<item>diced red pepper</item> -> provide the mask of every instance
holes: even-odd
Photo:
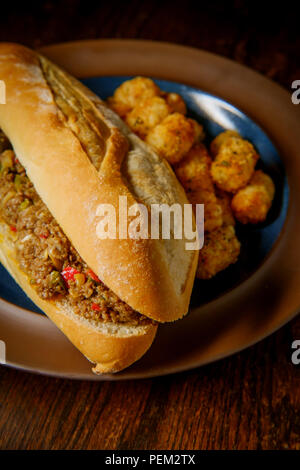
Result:
[[[87,271],[87,275],[92,279],[97,282],[100,283],[101,283],[101,281],[95,273],[90,269]]]
[[[10,230],[14,232],[17,232],[17,230],[15,226],[10,226]]]
[[[20,163],[17,157],[15,155],[14,160],[15,165],[16,164]]]
[[[96,303],[92,303],[91,308],[95,311],[100,311],[101,309],[100,305]]]
[[[49,237],[49,233],[47,232],[48,233],[44,233],[40,234],[40,238],[47,239]]]
[[[74,268],[70,266],[67,266],[61,273],[62,276],[68,287],[69,287],[69,285],[68,281],[74,281],[74,278],[75,274],[79,274],[80,272]]]

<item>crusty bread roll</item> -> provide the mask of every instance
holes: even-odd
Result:
[[[6,84],[6,105],[0,105],[0,127],[9,139],[17,156],[36,191],[83,260],[109,289],[136,311],[148,318],[161,322],[177,320],[187,313],[197,264],[198,252],[185,249],[186,239],[155,240],[147,239],[99,239],[96,233],[98,204],[110,203],[118,210],[119,195],[127,196],[128,206],[139,201],[148,206],[153,203],[160,204],[189,204],[185,193],[167,162],[158,157],[151,149],[132,133],[119,117],[109,110],[101,100],[79,82],[38,54],[20,45],[1,43],[0,48],[0,77]],[[96,366],[96,372],[112,372],[122,369],[136,360],[147,350],[154,338],[157,326],[154,322],[144,325],[131,325],[90,322],[75,315],[60,301],[45,301],[38,296],[25,274],[19,268],[14,255],[14,249],[3,223],[1,233],[0,256],[2,262],[27,294],[57,325],[70,339]]]

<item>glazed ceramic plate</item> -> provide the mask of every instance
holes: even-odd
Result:
[[[160,327],[153,346],[141,360],[126,370],[114,376],[109,375],[98,377],[91,374],[91,365],[69,342],[66,338],[27,298],[2,267],[0,271],[0,340],[5,341],[7,352],[6,365],[35,372],[62,377],[99,380],[115,380],[150,377],[186,370],[220,359],[255,343],[273,332],[296,315],[300,306],[300,248],[297,243],[299,230],[300,194],[297,187],[300,179],[300,162],[298,158],[300,144],[299,125],[300,111],[292,102],[289,94],[272,82],[252,71],[228,60],[198,50],[162,43],[134,41],[105,40],[70,43],[44,48],[43,53],[78,77],[104,100],[127,78],[137,75],[151,76],[163,90],[180,93],[188,105],[188,114],[203,124],[208,142],[223,129],[235,129],[255,145],[261,156],[260,166],[273,177],[276,187],[276,197],[266,223],[253,227],[237,227],[238,236],[242,243],[242,252],[238,262],[211,280],[195,282],[189,315],[176,323]]]

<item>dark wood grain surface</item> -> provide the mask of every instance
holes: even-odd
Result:
[[[291,363],[292,341],[300,338],[300,317],[260,343],[232,357],[193,371],[157,379],[112,383],[97,383],[79,382],[43,377],[8,369],[0,365],[0,449],[296,449],[300,450],[300,367]],[[299,16],[292,1],[289,6],[268,4],[263,10],[263,2],[253,2],[231,1],[192,2],[122,1],[110,0],[102,2],[74,1],[22,2],[22,6],[1,5],[0,40],[20,42],[33,47],[70,40],[90,38],[140,38],[174,42],[201,48],[232,58],[257,70],[289,89],[293,80],[300,79],[300,49]]]

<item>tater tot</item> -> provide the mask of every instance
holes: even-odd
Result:
[[[222,143],[211,167],[211,173],[214,183],[221,189],[225,191],[234,193],[246,185],[249,181],[253,174],[256,163],[259,157],[252,144],[249,142],[238,137],[231,136]]]
[[[173,167],[178,178],[184,187],[190,189],[196,189],[201,188],[209,191],[214,192],[214,188],[211,176],[210,175],[210,168],[212,161],[204,144],[200,143],[193,144],[193,146],[181,161]]]
[[[180,95],[176,93],[165,93],[163,95],[172,112],[178,112],[185,115],[187,111],[186,106],[184,101]]]
[[[190,203],[194,206],[197,204],[204,204],[204,228],[205,232],[210,232],[223,225],[222,209],[216,198],[215,193],[200,190],[186,191],[187,197]]]
[[[211,155],[215,157],[217,154],[221,146],[225,141],[227,139],[230,137],[240,137],[239,133],[237,131],[231,130],[226,130],[218,135],[218,136],[214,138],[210,145],[210,149]]]
[[[204,204],[204,225],[205,231],[211,231],[223,224],[222,209],[216,198],[214,186],[211,178],[210,171],[211,159],[204,145],[200,143],[196,143],[187,154],[174,168],[177,177],[186,191],[187,197],[191,204]]]
[[[162,120],[170,114],[170,109],[167,103],[162,97],[155,96],[141,101],[133,108],[133,110],[128,113],[126,117],[126,121],[130,128],[138,135],[143,139],[146,137],[150,130],[160,123]]]
[[[218,189],[216,191],[217,200],[222,209],[223,223],[223,225],[235,225],[235,220],[233,212],[231,206],[231,199],[232,199],[230,194]]]
[[[146,142],[156,150],[159,154],[161,156],[165,158],[172,164],[178,163],[190,149],[196,140],[196,139],[200,137],[202,132],[202,127],[194,121],[185,117],[185,116],[179,113],[173,113],[168,116],[159,124],[150,131],[146,138]]]
[[[189,119],[193,125],[195,134],[195,142],[202,142],[205,138],[205,134],[203,126],[201,125],[196,121],[192,119]]]
[[[110,97],[112,98],[108,98],[107,103],[109,107],[123,119],[125,120],[125,119],[127,115],[131,110],[131,107],[119,101],[116,101],[114,98]]]
[[[262,222],[266,219],[267,214],[272,204],[275,192],[275,187],[271,178],[261,170],[257,170],[246,187],[238,191],[232,200],[231,206],[237,220],[244,224],[250,223],[254,224]]]
[[[204,240],[204,245],[199,253],[199,259],[197,271],[197,277],[200,279],[210,279],[218,273],[237,261],[240,251],[240,243],[236,236],[234,228],[232,225],[226,226],[225,225],[205,235]]]
[[[143,77],[136,77],[122,83],[116,90],[113,96],[114,101],[122,103],[132,109],[142,100],[156,96],[160,96],[160,91],[159,87],[155,84],[153,80]]]

